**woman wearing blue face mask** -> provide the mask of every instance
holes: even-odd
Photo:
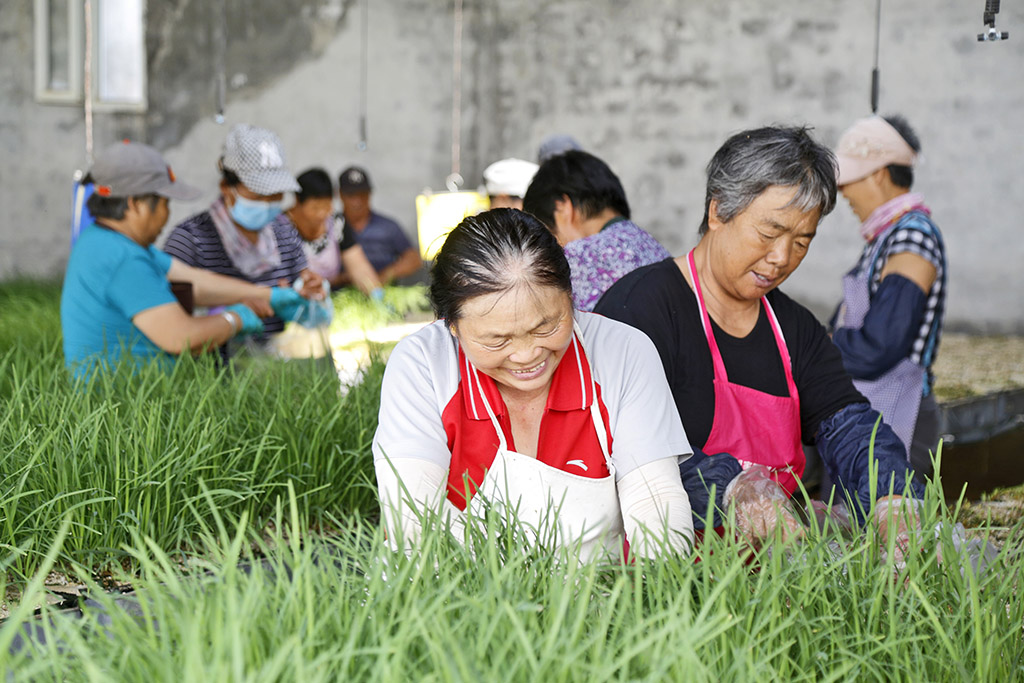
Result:
[[[164,251],[189,265],[244,279],[255,284],[289,286],[300,276],[304,282],[303,295],[312,298],[322,296],[322,278],[309,269],[301,240],[294,230],[274,224],[274,219],[281,213],[284,193],[299,190],[299,185],[286,167],[284,153],[279,138],[272,131],[239,123],[228,132],[219,166],[222,175],[219,196],[208,209],[191,217],[175,227],[164,246]],[[282,331],[284,322],[267,307],[256,312],[264,316],[265,331],[271,334]]]

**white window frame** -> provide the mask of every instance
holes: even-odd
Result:
[[[49,87],[50,66],[49,13],[51,0],[34,0],[35,70],[35,97],[38,102],[44,104],[80,105],[84,102],[85,50],[85,17],[82,0],[68,0],[68,88],[64,90],[54,90]],[[101,26],[101,16],[104,0],[92,0],[89,21],[92,29],[93,43],[90,66],[91,76],[91,104],[94,111],[103,112],[127,112],[144,113],[148,107],[148,68],[146,60],[145,31],[146,0],[141,0],[141,19],[142,43],[141,48],[134,58],[138,60],[135,67],[141,82],[141,97],[127,100],[102,99],[99,86],[105,64],[103,57]]]
[[[35,74],[35,96],[37,101],[46,104],[78,104],[82,102],[83,96],[84,19],[81,2],[75,0],[68,0],[68,88],[64,90],[54,90],[49,87],[50,63],[50,42],[49,19],[50,0],[34,0]]]

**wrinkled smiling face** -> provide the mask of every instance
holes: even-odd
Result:
[[[521,284],[508,291],[476,296],[462,303],[459,320],[450,328],[468,359],[478,370],[494,380],[504,395],[525,399],[547,394],[555,371],[571,340],[573,329],[573,310],[570,295],[554,287]]]
[[[709,213],[709,230],[713,235],[708,252],[709,266],[716,283],[726,296],[734,300],[747,302],[757,300],[782,283],[798,266],[806,254],[817,229],[820,210],[803,211],[798,206],[787,206],[797,192],[795,187],[772,186],[763,192],[743,211],[727,222],[719,220],[716,213],[717,205],[713,204]]]

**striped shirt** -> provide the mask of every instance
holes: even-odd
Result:
[[[855,270],[856,274],[870,268],[870,296],[874,298],[882,279],[881,274],[889,258],[898,253],[911,253],[922,257],[936,268],[935,279],[929,291],[922,323],[912,347],[910,360],[928,370],[929,388],[933,382],[931,369],[940,341],[946,301],[947,267],[945,248],[940,231],[925,213],[918,211],[911,211],[900,218],[893,228],[879,237],[883,242],[873,263],[868,263],[874,244],[870,242],[866,245]]]
[[[187,219],[175,227],[163,248],[166,253],[188,265],[248,281],[259,285],[276,286],[281,278],[292,283],[308,265],[300,237],[293,227],[279,223],[271,224],[277,240],[281,264],[254,279],[244,275],[231,260],[224,247],[209,212],[204,211]],[[279,317],[264,318],[266,333],[282,332],[285,324]]]

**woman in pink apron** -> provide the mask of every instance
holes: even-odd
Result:
[[[853,500],[855,514],[863,515],[873,507],[868,454],[877,413],[854,388],[837,351],[811,313],[776,289],[803,261],[821,218],[834,208],[836,192],[835,160],[829,150],[812,140],[805,129],[772,127],[745,131],[729,138],[710,161],[704,218],[697,246],[687,255],[642,268],[623,278],[604,297],[595,311],[639,327],[659,349],[674,399],[689,437],[702,452],[683,464],[681,473],[696,514],[696,527],[721,523],[715,509],[735,499],[751,515],[773,515],[772,507],[760,505],[759,482],[767,475],[787,496],[797,492],[805,464],[802,443],[816,443],[832,477]],[[921,484],[907,478],[904,450],[892,430],[882,425],[874,442],[880,495],[888,494],[890,476],[895,477],[894,498],[923,495]],[[775,532],[776,519],[759,519],[747,528],[761,528],[761,536]],[[710,500],[711,484],[715,484],[716,499]],[[782,514],[779,518],[789,526],[793,520]]]
[[[935,450],[938,440],[938,409],[932,394],[931,367],[939,344],[946,299],[946,257],[943,239],[920,195],[909,191],[913,181],[913,168],[920,146],[916,136],[903,117],[871,117],[857,121],[840,139],[837,154],[839,165],[839,188],[862,223],[860,230],[866,244],[858,264],[843,278],[843,302],[834,319],[833,339],[855,384],[898,435],[908,451],[909,461],[917,473],[928,476],[933,468],[929,451]]]
[[[623,324],[573,309],[568,261],[553,235],[531,215],[512,209],[497,209],[465,219],[446,239],[431,273],[431,299],[439,320],[399,343],[389,360],[383,381],[379,425],[372,444],[384,522],[391,544],[410,549],[421,534],[420,515],[425,509],[443,514],[461,540],[463,525],[491,510],[512,518],[529,543],[572,552],[582,560],[622,557],[624,541],[633,555],[688,554],[693,538],[691,510],[679,476],[679,464],[691,451],[653,345],[642,334]]]

